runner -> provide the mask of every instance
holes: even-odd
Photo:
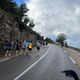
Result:
[[[31,41],[28,46],[29,54],[30,56],[31,54],[31,53],[33,46],[32,41]]]
[[[20,52],[21,46],[21,41],[20,43],[18,39],[16,42],[16,55]]]
[[[0,55],[5,55],[3,54],[4,52],[4,44],[3,41],[0,45]]]
[[[6,52],[5,57],[10,56],[11,56],[12,44],[11,39],[10,41],[6,41],[5,46],[4,45]]]
[[[48,45],[47,41],[46,43],[46,47]]]
[[[38,41],[37,43],[37,50],[39,53],[41,45]]]
[[[22,44],[22,52],[23,54],[27,53],[27,48],[29,44],[27,41],[28,40],[24,40]]]

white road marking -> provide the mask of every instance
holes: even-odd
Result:
[[[75,60],[70,56],[69,57],[74,64],[76,64]]]
[[[13,80],[17,80],[21,77],[33,67],[41,60],[47,55],[51,48],[52,47],[50,47],[45,54],[41,57],[34,63],[28,68],[18,76]]]

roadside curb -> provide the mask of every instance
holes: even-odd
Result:
[[[17,56],[20,56],[18,55],[11,55],[13,56],[5,57],[0,58],[0,63],[8,60]]]
[[[0,58],[0,63],[6,61],[10,59],[10,57],[5,57],[7,58],[3,57],[5,58]]]

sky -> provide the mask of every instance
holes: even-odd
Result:
[[[24,0],[13,0],[16,1],[16,2],[19,6],[22,2],[23,3]]]
[[[29,0],[13,0],[19,5],[25,2],[27,3]]]
[[[30,1],[24,0],[27,4],[27,5],[30,10],[28,13],[28,16],[34,20],[35,25],[34,30],[41,34],[42,35],[46,37],[47,37],[51,38],[55,40],[58,34],[63,33],[67,36],[67,38],[68,44],[74,47],[80,48],[80,0],[28,0]]]

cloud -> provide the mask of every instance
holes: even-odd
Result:
[[[30,0],[28,4],[28,7],[30,10],[28,14],[30,18],[31,17],[34,21],[36,25],[34,28],[34,30],[38,32],[46,37],[51,37],[53,40],[53,36],[55,38],[58,33],[60,33],[64,32],[67,36],[69,43],[70,45],[70,43],[74,45],[78,44],[80,40],[79,35],[80,37],[80,0],[57,0],[59,1],[55,0],[45,0],[47,1],[43,0]],[[75,42],[76,44],[74,44]],[[72,43],[71,42],[72,40]]]

